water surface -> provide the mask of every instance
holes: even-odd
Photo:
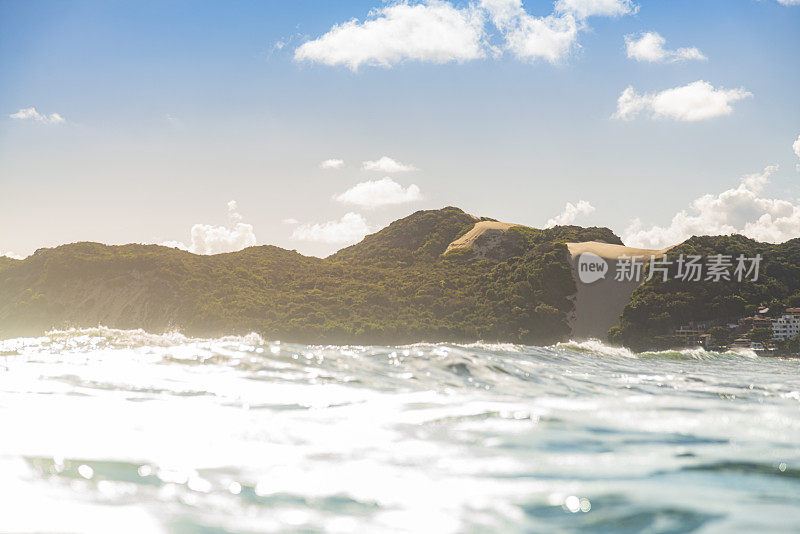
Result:
[[[49,333],[48,337],[0,340],[0,532],[114,533],[407,532],[800,532],[800,361],[699,351],[635,354],[593,342],[550,346],[418,344],[400,347],[322,347],[266,341],[255,335],[207,340],[132,331],[97,329]]]

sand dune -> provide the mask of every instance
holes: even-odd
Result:
[[[660,256],[670,249],[668,248],[661,250],[644,249],[593,241],[588,242],[572,243],[567,243],[567,246],[573,258],[585,252],[591,252],[607,260],[611,259],[615,260],[624,255],[632,258],[636,256],[641,256],[649,260],[651,255]]]
[[[479,256],[483,256],[487,250],[491,249],[507,230],[512,227],[521,225],[491,221],[481,221],[476,223],[472,229],[464,235],[451,243],[446,249],[445,254],[453,249],[466,248],[472,248]]]
[[[594,338],[605,340],[608,330],[617,323],[620,315],[641,281],[616,281],[615,275],[619,258],[625,256],[632,258],[638,257],[645,263],[650,261],[651,256],[661,257],[668,249],[659,250],[643,249],[598,242],[566,243],[571,256],[573,271],[577,286],[577,292],[575,298],[575,312],[571,318],[572,336],[575,340]],[[606,260],[608,264],[608,276],[590,284],[582,283],[577,274],[578,257],[585,252],[591,252]]]
[[[619,258],[625,256],[647,263],[652,256],[662,256],[668,249],[658,250],[644,249],[593,241],[588,242],[567,243],[577,287],[575,298],[575,310],[570,319],[573,339],[578,340],[594,338],[605,340],[609,329],[617,323],[620,315],[630,299],[632,294],[641,282],[637,281],[616,281],[615,275]],[[482,221],[476,223],[470,231],[450,244],[444,253],[461,248],[472,248],[480,257],[485,256],[486,252],[495,246],[509,228],[522,225],[492,221]],[[579,280],[577,268],[578,257],[585,252],[591,252],[604,259],[608,264],[607,277],[587,285]]]

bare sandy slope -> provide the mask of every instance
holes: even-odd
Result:
[[[642,256],[649,262],[651,255],[660,256],[669,250],[669,248],[661,250],[644,249],[624,246],[593,241],[588,242],[572,243],[567,243],[568,248],[573,258],[585,252],[591,252],[607,260],[611,259],[615,260],[621,256],[627,256],[632,258],[636,256]]]
[[[480,256],[484,255],[487,250],[492,248],[495,244],[509,228],[521,225],[491,221],[482,221],[476,223],[472,229],[464,235],[451,243],[446,249],[445,254],[453,249],[464,248],[471,248]],[[478,241],[482,236],[483,238]]]
[[[605,340],[609,329],[617,323],[620,314],[629,301],[634,290],[640,285],[641,281],[615,281],[618,260],[620,256],[637,257],[637,261],[649,262],[651,255],[660,256],[669,249],[659,250],[643,249],[592,241],[567,244],[571,258],[574,277],[578,288],[575,298],[575,311],[571,318],[572,338],[576,340],[594,338]],[[520,225],[491,221],[480,221],[470,231],[450,244],[445,253],[457,248],[471,248],[480,256],[484,256],[487,250],[491,249],[509,228]],[[585,252],[591,252],[606,260],[608,264],[608,276],[590,284],[582,283],[579,278],[577,268],[578,257]]]
[[[575,312],[571,322],[573,340],[593,338],[605,340],[608,330],[618,322],[619,316],[629,301],[634,290],[640,285],[641,281],[617,281],[615,277],[618,259],[622,256],[633,258],[639,256],[644,263],[649,262],[652,254],[658,257],[664,254],[668,249],[660,250],[642,249],[597,242],[583,242],[579,243],[566,243],[572,259],[573,272],[578,288],[575,299]],[[591,252],[606,260],[609,266],[607,276],[590,284],[581,283],[577,273],[578,257],[585,252]]]

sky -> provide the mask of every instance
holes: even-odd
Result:
[[[675,244],[695,234],[740,233],[772,243],[800,236],[800,0],[577,0],[283,1],[0,1],[0,253],[22,258],[39,248],[79,241],[168,244],[200,253],[226,252],[257,244],[271,244],[323,257],[416,210],[457,206],[472,214],[537,227],[567,224],[610,227],[629,245],[656,247]]]

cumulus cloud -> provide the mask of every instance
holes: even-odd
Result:
[[[412,165],[401,163],[387,156],[384,156],[379,159],[374,161],[366,161],[362,162],[362,170],[369,171],[375,171],[388,173],[407,172],[419,170]]]
[[[431,0],[420,4],[396,3],[374,10],[363,23],[355,19],[335,26],[328,32],[316,39],[305,43],[295,50],[295,60],[316,62],[328,65],[343,65],[355,71],[362,65],[388,67],[407,60],[412,60],[437,63],[460,62],[485,57],[483,13],[471,6],[459,9],[446,1]]]
[[[298,47],[295,52],[295,60],[316,62],[328,65],[342,65],[356,71],[362,65],[390,67],[408,59],[434,63],[461,62],[488,57],[500,57],[505,50],[522,60],[542,59],[554,63],[561,61],[577,46],[577,39],[580,31],[588,28],[585,21],[590,16],[619,16],[636,12],[638,8],[631,0],[560,0],[555,4],[553,12],[545,16],[532,16],[524,10],[522,0],[478,0],[460,8],[445,0],[427,0],[412,2],[398,0],[372,12],[366,21],[353,20],[335,26],[323,35]],[[505,41],[502,48],[489,42],[493,36],[486,28],[489,19]]]
[[[344,160],[340,159],[328,159],[323,161],[318,165],[322,169],[341,169],[345,164]]]
[[[642,62],[676,62],[692,60],[696,60],[703,61],[708,60],[697,47],[680,48],[673,50],[665,49],[666,39],[656,32],[649,32],[638,35],[632,34],[625,36],[627,52],[627,57]]]
[[[638,94],[631,85],[624,90],[618,100],[617,112],[612,117],[625,120],[633,119],[641,113],[645,113],[655,119],[665,118],[674,120],[691,122],[710,119],[731,114],[733,110],[731,104],[753,95],[742,88],[729,90],[721,88],[715,88],[707,82],[701,80],[683,86],[665,90],[658,93]]]
[[[638,12],[638,6],[629,0],[558,0],[555,5],[556,11],[573,14],[579,18],[586,18],[592,16],[597,16],[616,17]]]
[[[530,61],[540,59],[556,64],[567,57],[578,44],[579,31],[589,28],[584,19],[593,16],[619,16],[635,12],[638,7],[628,0],[560,0],[556,2],[554,12],[546,16],[539,17],[528,14],[523,7],[521,0],[481,0],[481,6],[489,15],[493,23],[504,36],[506,49],[519,59]]]
[[[800,201],[796,202],[763,197],[762,192],[772,174],[777,171],[778,166],[768,166],[762,172],[742,177],[739,186],[716,195],[708,194],[693,201],[689,209],[678,212],[667,226],[657,226],[646,227],[639,219],[635,219],[623,234],[627,245],[648,248],[661,248],[680,243],[695,235],[720,235],[741,234],[756,240],[777,243],[800,236]]]
[[[794,153],[798,156],[796,157],[800,158],[800,136],[798,136],[798,139],[794,142],[793,147]],[[799,172],[800,170],[800,165],[799,163],[796,168]]]
[[[39,113],[33,106],[29,108],[24,108],[13,114],[9,115],[10,118],[17,120],[31,120],[48,124],[57,124],[64,123],[65,119],[58,113],[44,114]]]
[[[575,204],[567,203],[563,212],[555,217],[548,220],[544,228],[551,228],[560,225],[568,225],[573,223],[579,215],[586,215],[594,212],[597,209],[588,202],[584,200],[580,200]]]
[[[191,227],[191,244],[187,246],[184,242],[169,241],[160,244],[181,249],[197,254],[215,254],[238,251],[251,246],[255,246],[257,242],[252,225],[242,222],[242,216],[238,213],[236,201],[228,201],[228,210],[229,224],[225,226],[216,226],[205,224],[196,224]]]
[[[295,229],[292,235],[292,239],[307,241],[311,241],[335,244],[349,244],[357,242],[370,233],[370,229],[366,221],[362,215],[350,212],[342,216],[340,220],[329,221],[324,223],[306,224],[300,226]]]
[[[488,13],[492,21],[498,28],[502,28],[507,25],[515,18],[519,16],[525,12],[522,6],[522,0],[481,0],[479,5],[481,9]]]
[[[800,5],[800,0],[777,0],[780,4],[789,6],[796,5]]]
[[[531,60],[542,59],[555,64],[568,56],[577,42],[578,28],[576,20],[570,15],[560,16],[534,17],[525,13],[516,18],[513,24],[505,29],[506,48],[518,58],[524,60]]]
[[[573,13],[552,14],[542,17],[532,16],[525,11],[521,0],[481,0],[481,6],[489,15],[493,23],[503,35],[505,39],[505,49],[510,52],[519,59],[530,60],[542,59],[555,64],[567,56],[577,43],[579,24]]]
[[[0,250],[0,257],[6,257],[19,260],[24,259],[23,257],[14,253],[10,251],[4,251]]]
[[[373,208],[388,205],[394,205],[417,201],[422,199],[420,188],[416,185],[412,184],[405,188],[387,176],[381,179],[362,182],[352,187],[343,193],[334,196],[334,199],[340,202],[353,204],[369,208]]]

